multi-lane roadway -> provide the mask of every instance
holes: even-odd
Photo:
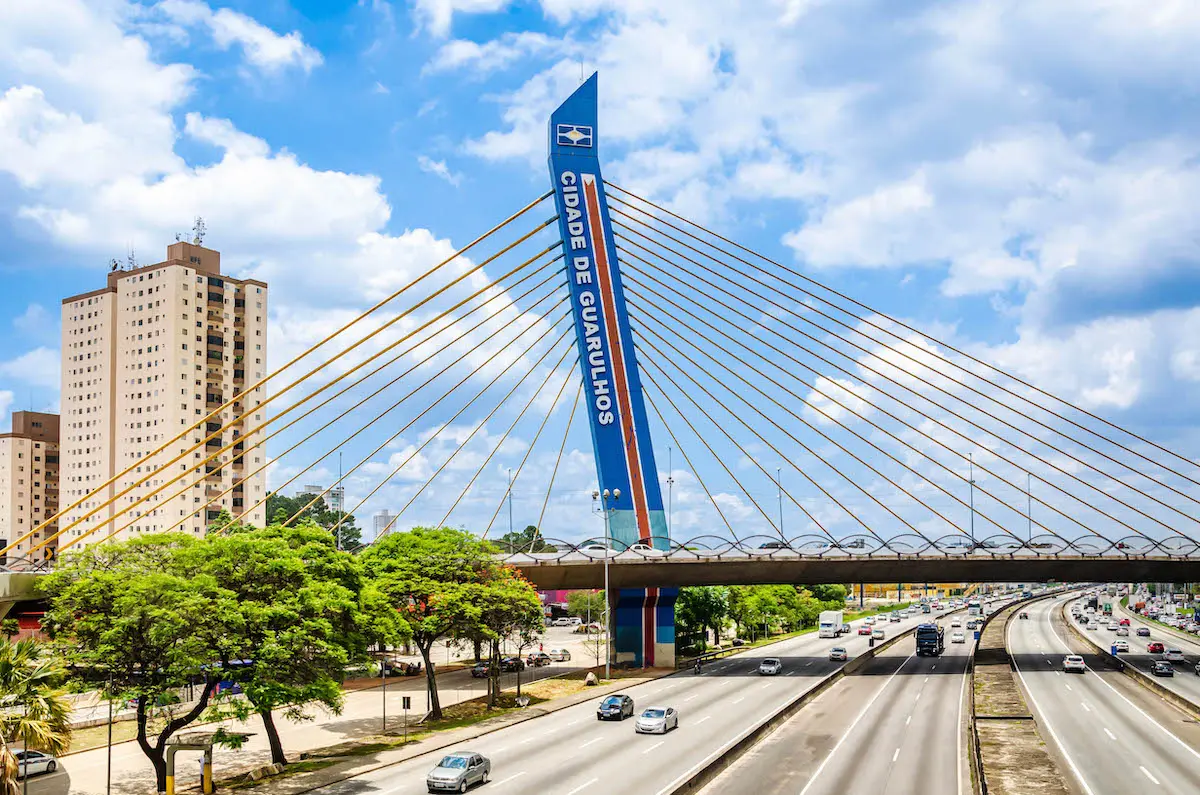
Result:
[[[531,791],[572,795],[620,791],[639,794],[668,792],[717,755],[736,737],[758,726],[764,718],[807,691],[843,663],[829,661],[830,648],[846,646],[852,659],[868,648],[868,637],[855,634],[824,640],[811,633],[705,666],[700,675],[688,671],[628,689],[638,711],[653,705],[672,706],[680,712],[680,727],[666,735],[636,735],[632,721],[600,723],[595,717],[596,702],[587,702],[485,735],[470,743],[468,748],[492,759],[491,793]],[[326,793],[383,793],[395,795],[426,792],[425,775],[443,754],[435,751],[320,790]],[[757,674],[758,664],[767,655],[782,659],[782,674],[768,678]],[[889,635],[909,629],[929,617],[919,614],[901,622],[884,624]]]
[[[1126,795],[1139,792],[1193,794],[1200,791],[1200,727],[1188,717],[1117,672],[1107,669],[1063,623],[1061,607],[1075,596],[1045,600],[1027,607],[1028,620],[1011,620],[1008,629],[1008,648],[1044,739],[1051,745],[1064,772],[1084,795]],[[1063,656],[1081,652],[1090,666],[1084,674],[1069,674],[1062,671]]]

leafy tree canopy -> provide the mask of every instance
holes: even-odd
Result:
[[[313,497],[305,495],[286,497],[277,493],[268,494],[266,506],[266,516],[270,524],[281,524],[300,512],[293,524],[308,520],[329,531],[345,517],[334,535],[337,548],[345,550],[354,550],[361,545],[361,529],[357,527],[355,517],[343,511],[335,511],[329,508],[323,497],[318,497],[312,505]]]
[[[504,552],[556,552],[557,548],[543,540],[539,529],[532,524],[519,531],[515,530],[505,534],[497,540],[496,545]]]

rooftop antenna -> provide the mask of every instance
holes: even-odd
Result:
[[[194,245],[203,245],[204,237],[206,233],[206,226],[204,220],[201,216],[196,216],[193,228],[193,239],[192,241]]]
[[[177,242],[177,243],[182,241],[182,233],[176,232],[174,238],[175,242]]]
[[[135,269],[137,265],[135,249],[131,246],[128,253],[127,258],[128,269],[131,270]]]
[[[120,264],[118,260],[113,257],[110,261],[110,272],[115,272],[119,270]]]

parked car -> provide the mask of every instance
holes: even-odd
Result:
[[[486,783],[491,771],[490,760],[478,753],[463,751],[449,754],[443,758],[434,769],[427,774],[427,788],[430,793],[446,791],[466,792],[469,787],[477,783],[481,784]]]
[[[1174,676],[1174,668],[1171,663],[1160,660],[1152,663],[1151,668],[1151,672],[1156,676],[1165,676],[1169,677]]]
[[[759,675],[776,675],[780,673],[782,669],[782,664],[780,660],[776,658],[767,658],[762,661],[758,669]]]
[[[534,667],[549,666],[552,662],[551,656],[544,652],[532,652],[527,656],[526,663],[529,666]]]
[[[603,699],[597,709],[597,720],[615,720],[622,721],[627,717],[634,717],[634,701],[630,696],[622,694],[614,694]]]
[[[501,659],[500,664],[500,668],[501,672],[517,672],[525,670],[525,663],[518,657],[506,657]]]
[[[574,623],[572,619],[567,617],[562,617],[555,619],[551,622],[552,626],[559,627],[563,627],[572,626]]]
[[[658,733],[665,734],[670,730],[678,727],[678,713],[674,708],[657,706],[645,709],[635,720],[635,733]]]
[[[54,756],[44,752],[30,749],[14,752],[19,768],[19,776],[24,777],[44,773],[54,773],[57,767],[57,762]]]
[[[831,661],[848,661],[848,655],[847,650],[843,647],[834,647],[830,650],[829,659]]]
[[[1083,657],[1079,655],[1067,655],[1063,661],[1063,672],[1085,673],[1086,669],[1086,665]]]
[[[553,661],[560,662],[571,661],[571,654],[569,650],[565,649],[550,649],[547,653]]]

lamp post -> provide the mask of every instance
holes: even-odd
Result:
[[[782,503],[781,472],[781,468],[777,467],[777,492],[779,516],[779,529],[781,537],[784,537]]]
[[[973,475],[973,454],[969,454],[969,462],[970,512],[970,527],[971,549],[973,553],[975,546],[974,519],[973,496],[975,482]]]
[[[671,534],[671,524],[673,508],[673,482],[674,484],[673,474],[672,455],[673,451],[671,447],[668,447],[668,479],[667,477],[668,495],[667,530],[669,537]]]
[[[602,493],[593,492],[593,499],[598,497],[603,499],[603,511],[605,526],[604,568],[605,619],[604,626],[606,649],[605,679],[611,679],[612,633],[612,622],[610,592],[609,561],[612,551],[612,541],[610,527],[610,513],[613,509],[608,506],[611,499],[615,503],[621,495],[620,489],[604,489]]]
[[[1028,533],[1029,538],[1028,543],[1032,549],[1032,535],[1031,490],[1031,474],[1027,472],[1027,511]]]

